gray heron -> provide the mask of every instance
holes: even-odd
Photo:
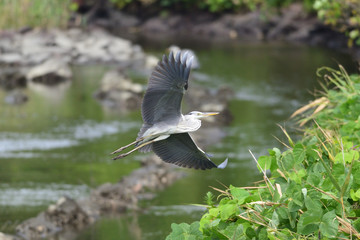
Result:
[[[201,126],[201,119],[210,116],[218,114],[218,112],[205,112],[193,111],[186,115],[181,114],[181,102],[184,94],[188,87],[188,80],[193,58],[187,51],[180,51],[175,54],[171,51],[168,57],[164,55],[161,61],[160,60],[151,75],[148,82],[148,86],[143,99],[142,106],[142,112],[143,124],[135,141],[112,152],[112,154],[118,153],[131,146],[136,145],[133,149],[125,153],[119,155],[113,158],[114,160],[125,157],[137,150],[141,152],[148,152],[152,150],[157,155],[165,162],[174,164],[179,166],[198,169],[225,168],[227,164],[227,159],[218,166],[210,160],[209,156],[195,144],[189,133],[198,130]]]

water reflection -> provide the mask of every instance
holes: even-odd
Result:
[[[42,96],[45,100],[49,101],[53,104],[59,105],[62,101],[63,100],[68,89],[69,89],[71,85],[71,81],[70,80],[66,80],[61,82],[60,82],[55,85],[47,85],[40,83],[38,83],[31,81],[28,82],[28,88],[32,91],[38,95]]]

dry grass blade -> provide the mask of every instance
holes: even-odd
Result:
[[[287,179],[287,178],[283,172],[279,169],[277,169],[277,171],[286,181]]]
[[[276,140],[286,147],[286,148],[290,149],[292,148],[278,138],[276,136],[272,135]]]
[[[256,202],[251,202],[246,204],[252,205],[256,205],[256,204],[264,206],[271,206],[278,205],[282,205],[282,203],[271,202],[259,201],[254,201]]]
[[[214,190],[226,195],[229,195],[229,193],[220,189],[210,186],[209,187],[213,189],[214,189]]]
[[[280,128],[287,138],[289,143],[293,148],[295,145],[294,143],[290,137],[291,136],[287,133],[286,129],[279,124],[276,125]]]
[[[339,203],[341,203],[338,198],[337,198],[333,195],[324,191],[321,189],[314,186],[310,184],[309,185],[314,188],[318,191],[332,198]]]
[[[360,238],[360,234],[349,222],[344,219],[339,217],[340,216],[336,216],[337,219],[341,225],[340,227],[339,225],[339,230],[351,235],[355,235],[359,240]]]
[[[249,189],[263,189],[267,187],[239,187],[239,189],[246,189],[244,190]]]
[[[294,112],[290,117],[291,118],[292,118],[316,106],[323,104],[327,102],[329,102],[327,98],[326,97],[322,97],[320,98],[319,98],[302,107]]]
[[[312,118],[315,114],[316,114],[322,110],[327,106],[329,102],[327,102],[329,101],[325,102],[319,105],[314,111],[311,115]]]

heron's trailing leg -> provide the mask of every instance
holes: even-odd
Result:
[[[153,139],[153,140],[146,142],[138,146],[126,153],[121,154],[113,158],[113,160],[119,159],[125,157],[130,154],[139,149],[152,143],[159,140],[155,139]],[[130,146],[136,142],[138,141],[135,141],[135,142],[129,145]],[[117,150],[113,153],[115,153],[119,150]]]
[[[120,152],[125,149],[145,139],[144,138],[143,136],[142,138],[140,138],[133,142],[125,146],[121,147],[118,149],[112,152],[111,154],[114,154]]]

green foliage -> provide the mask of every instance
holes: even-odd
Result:
[[[0,3],[0,29],[4,29],[19,28],[28,26],[33,27],[39,26],[46,27],[64,27],[66,26],[71,13],[71,8],[76,10],[76,5],[70,4],[70,0],[1,0]]]
[[[349,76],[341,66],[340,70],[322,69],[318,72],[326,71],[327,85],[323,85],[326,91],[320,101],[315,101],[300,111],[308,116],[304,119],[312,120],[313,124],[309,124],[304,133],[304,137],[297,142],[291,143],[292,147],[283,152],[276,148],[269,150],[269,155],[258,158],[259,170],[271,170],[272,178],[256,188],[241,188],[230,186],[227,190],[222,192],[222,197],[216,206],[212,203],[200,220],[199,227],[201,235],[197,232],[192,236],[204,239],[327,239],[340,239],[359,238],[360,220],[359,200],[360,196],[360,167],[359,154],[360,132],[360,75]],[[173,239],[174,227],[173,232],[167,239]],[[330,85],[337,87],[330,90]],[[311,112],[312,108],[316,108],[315,112]]]
[[[157,6],[163,8],[179,9],[187,11],[192,11],[197,10],[208,11],[213,13],[232,12],[238,12],[239,10],[246,9],[252,11],[259,9],[266,10],[273,8],[280,8],[289,5],[297,0],[204,0],[139,0],[109,0],[112,2],[119,8],[123,8],[130,4],[139,4],[143,6]],[[314,0],[304,0],[303,2],[306,10],[311,10]]]
[[[313,7],[317,12],[319,18],[324,21],[324,23],[332,26],[338,30],[345,33],[349,38],[348,46],[352,46],[354,42],[358,45],[360,45],[360,1],[356,0],[315,0]]]
[[[177,224],[173,223],[171,226],[172,230],[172,233],[171,234],[167,236],[166,240],[201,240],[202,238],[202,234],[199,229],[199,222],[197,221],[190,225],[185,223]]]

